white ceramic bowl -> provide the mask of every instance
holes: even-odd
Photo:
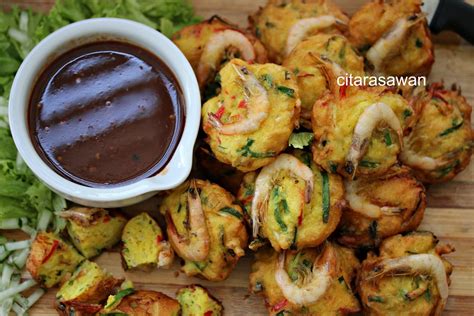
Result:
[[[49,35],[34,48],[23,62],[17,73],[12,86],[9,102],[9,122],[14,141],[23,159],[36,176],[44,182],[49,188],[68,199],[83,205],[98,207],[121,207],[139,202],[153,195],[158,191],[174,188],[186,180],[191,170],[193,148],[197,135],[200,122],[200,93],[197,81],[192,68],[180,50],[167,38],[159,32],[145,25],[128,20],[111,18],[99,18],[77,22],[64,27]],[[123,186],[107,188],[93,188],[78,184],[61,176],[45,163],[36,151],[30,139],[28,121],[28,110],[30,95],[36,80],[46,65],[56,57],[73,48],[84,44],[104,39],[124,41],[146,49],[157,56],[168,65],[175,75],[183,92],[185,107],[185,124],[179,143],[172,157],[164,169],[154,176]]]

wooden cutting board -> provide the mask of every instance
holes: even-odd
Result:
[[[446,257],[453,263],[455,268],[451,279],[450,294],[444,315],[473,315],[474,309],[474,164],[472,164],[452,181],[448,183],[430,186],[428,190],[428,207],[420,229],[434,232],[442,242],[449,242],[455,246],[456,252]],[[215,283],[187,277],[181,273],[177,273],[180,267],[176,264],[172,269],[156,271],[150,273],[138,272],[125,273],[121,267],[119,253],[109,252],[101,255],[97,260],[99,264],[118,277],[126,277],[132,280],[137,288],[157,290],[173,296],[179,287],[188,284],[199,283],[209,288],[212,293],[224,303],[226,315],[267,315],[262,298],[248,295],[248,276],[252,259],[251,254],[242,259],[227,281]],[[444,80],[448,87],[455,82],[462,87],[463,93],[471,104],[474,105],[474,47],[450,33],[445,33],[435,37],[435,50],[436,60],[429,81]],[[245,27],[247,23],[247,16],[265,4],[266,0],[193,0],[197,13],[205,18],[215,14],[219,14],[235,23]],[[30,315],[55,315],[53,305],[55,290],[50,290],[32,309]],[[0,0],[0,7],[15,4],[40,10],[47,11],[55,1],[49,0]],[[366,0],[335,0],[350,15]]]

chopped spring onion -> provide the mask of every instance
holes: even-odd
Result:
[[[46,231],[47,227],[48,227],[53,215],[54,214],[50,211],[46,210],[42,210],[39,214],[38,219],[37,230],[40,231]]]
[[[26,312],[26,310],[18,304],[16,303],[13,304],[11,309],[15,312],[17,316],[22,316],[27,315]]]
[[[67,208],[67,204],[65,199],[62,197],[56,194],[55,194],[52,201],[53,205],[53,210],[56,212],[54,213],[62,211]]]
[[[9,287],[10,285],[11,279],[14,271],[13,267],[9,264],[5,264],[3,268],[1,281],[0,283],[0,287],[1,289],[5,289]]]
[[[8,242],[4,245],[6,250],[10,251],[19,250],[27,248],[29,248],[30,244],[30,240],[21,240],[23,241],[9,242]]]
[[[9,256],[11,252],[7,250],[6,249],[4,245],[1,245],[0,248],[0,262],[2,261]]]
[[[9,313],[12,307],[13,301],[13,299],[12,298],[8,298],[10,299],[1,300],[0,307],[0,315],[9,315]]]
[[[20,294],[16,294],[15,296],[14,294],[14,302],[15,302],[19,305],[25,309],[28,304],[28,300]]]
[[[13,311],[19,315],[26,315],[26,311],[31,307],[45,294],[45,290],[40,288],[38,288],[27,298],[25,298],[17,294],[14,298],[15,302],[12,307]]]
[[[10,218],[12,219],[7,219],[0,221],[0,229],[8,230],[13,229],[20,229],[21,227],[21,220],[17,218]]]
[[[8,35],[12,38],[18,42],[23,44],[28,43],[30,39],[29,39],[28,35],[24,32],[14,28],[10,28],[8,31]]]
[[[17,268],[21,270],[25,265],[28,257],[29,251],[30,250],[29,248],[25,248],[25,249],[17,251],[13,256],[13,263]]]
[[[21,230],[29,235],[33,238],[36,236],[36,230],[32,227],[28,225],[22,225]]]
[[[27,32],[28,30],[28,13],[26,11],[22,11],[20,15],[19,22],[19,29],[24,32]]]
[[[327,223],[329,219],[330,205],[330,190],[329,177],[327,173],[325,172],[321,172],[322,178],[322,208],[323,214],[322,218],[324,223]]]
[[[7,299],[30,288],[36,284],[36,283],[33,279],[29,279],[18,285],[9,287],[8,289],[1,291],[0,292],[0,301],[6,300]]]
[[[7,99],[1,96],[0,97],[0,107],[2,107],[7,108],[8,104]]]

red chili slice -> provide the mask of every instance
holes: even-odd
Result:
[[[348,87],[348,85],[344,85],[340,86],[339,92],[340,94],[340,98],[345,98],[346,96],[346,91]]]
[[[106,223],[110,221],[110,216],[105,216],[103,220],[103,223]]]
[[[158,244],[163,240],[163,237],[161,235],[157,235],[156,240]]]
[[[285,299],[276,304],[272,307],[272,311],[276,311],[280,310],[285,307],[288,303],[289,302]]]
[[[59,245],[59,241],[54,239],[53,244],[49,252],[43,259],[42,264],[43,264],[49,260]]]
[[[301,210],[299,215],[298,218],[298,226],[301,226],[303,219],[303,210]]]
[[[243,109],[247,108],[247,102],[245,100],[241,100],[238,105],[238,108],[245,108]]]
[[[204,316],[212,316],[213,314],[213,312],[211,311],[206,311],[204,314]]]
[[[217,119],[221,119],[221,118],[224,113],[225,109],[223,105],[220,107],[219,108],[214,115]]]

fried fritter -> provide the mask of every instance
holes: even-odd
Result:
[[[319,34],[308,38],[298,44],[288,57],[283,62],[283,66],[287,68],[294,73],[297,79],[301,101],[302,112],[301,115],[303,122],[310,121],[311,111],[316,100],[320,98],[324,93],[336,85],[338,76],[344,76],[348,73],[357,76],[364,76],[364,63],[363,59],[352,47],[345,37],[341,35],[327,34]]]
[[[199,146],[196,151],[195,162],[193,166],[195,173],[194,172],[196,178],[204,178],[223,187],[225,189],[234,194],[238,192],[244,173],[229,165],[221,162],[215,158],[213,154],[207,146]]]
[[[387,1],[373,0],[365,5],[352,16],[349,25],[350,38],[353,43],[367,58],[374,68],[375,72],[379,74],[403,76],[404,75],[428,75],[434,60],[433,44],[426,20],[421,11],[421,0],[399,0]]]
[[[76,268],[85,258],[77,252],[73,246],[68,244],[55,234],[39,231],[32,243],[30,253],[27,260],[26,266],[28,271],[35,280],[42,286],[46,288],[50,288],[63,282],[73,273]]]
[[[278,251],[288,249],[314,247],[322,243],[336,228],[339,222],[344,202],[343,183],[339,176],[322,171],[312,162],[311,154],[300,150],[295,150],[294,155],[282,154],[272,163],[261,170],[259,174],[251,174],[245,177],[239,195],[239,200],[247,207],[247,211],[251,216],[255,240],[250,247],[255,250],[259,245],[262,239],[268,239],[273,248]]]
[[[220,94],[205,103],[202,110],[203,128],[208,136],[208,142],[216,158],[220,161],[245,172],[255,170],[270,163],[276,156],[288,146],[288,140],[299,118],[300,102],[295,77],[285,68],[273,64],[251,65],[239,59],[232,59],[220,72],[222,90]]]
[[[381,243],[378,257],[373,253],[369,253],[367,259],[363,261],[357,280],[357,289],[362,301],[365,314],[372,315],[406,314],[411,315],[440,315],[446,303],[448,293],[449,277],[452,272],[452,265],[440,255],[451,253],[455,249],[449,245],[437,245],[438,241],[431,232],[413,232],[405,236],[399,235],[388,238]]]
[[[339,95],[327,95],[316,102],[313,110],[312,123],[315,139],[313,146],[313,157],[316,163],[329,172],[337,172],[346,177],[350,178],[361,175],[370,176],[381,175],[397,162],[403,136],[413,124],[413,109],[402,96],[393,93],[383,87],[349,87],[341,90]]]
[[[339,34],[346,29],[349,19],[340,9],[331,2],[326,0],[292,0],[288,1],[276,0],[270,0],[267,4],[256,13],[249,18],[251,28],[256,37],[260,39],[267,50],[270,60],[277,63],[281,63],[285,57],[289,55],[295,46],[302,40],[311,35],[322,33]]]
[[[165,197],[160,208],[161,213],[165,216],[167,224],[167,231],[170,242],[177,254],[183,259],[184,263],[182,270],[189,276],[199,275],[209,280],[218,281],[226,279],[232,271],[240,257],[244,256],[244,250],[247,245],[247,234],[243,219],[244,215],[240,206],[234,203],[234,197],[224,189],[207,181],[193,179],[186,182],[171,192],[169,196]]]
[[[234,58],[240,58],[249,62],[264,63],[267,61],[266,51],[260,41],[251,34],[241,30],[236,26],[229,23],[217,16],[213,16],[208,20],[192,25],[185,27],[172,36],[172,40],[184,54],[193,68],[197,76],[199,84],[202,90],[206,90],[205,95],[216,95],[215,90],[219,83],[214,81],[215,76],[225,63]]]
[[[56,294],[56,309],[60,315],[70,315],[76,312],[88,313],[97,306],[104,301],[115,289],[122,281],[105,272],[100,266],[93,262],[86,260],[79,267],[68,281],[64,283]]]
[[[436,183],[449,181],[466,168],[470,162],[473,149],[474,134],[471,125],[471,116],[472,108],[456,88],[450,91],[443,88],[442,84],[434,83],[425,91],[417,92],[411,97],[416,99],[417,121],[411,133],[404,140],[405,145],[400,157],[403,163],[411,167],[414,171],[416,177],[426,183]]]
[[[422,221],[426,204],[426,198],[424,186],[412,176],[408,168],[394,167],[381,177],[368,179],[363,178],[352,181],[345,181],[345,193],[347,204],[343,211],[342,218],[338,228],[339,242],[345,245],[353,247],[374,247],[384,238],[416,229]]]
[[[182,316],[221,316],[223,313],[223,307],[220,301],[219,301],[210,294],[208,290],[198,285],[189,285],[178,290],[177,295],[177,299],[182,309]]]
[[[123,244],[121,252],[123,265],[125,269],[136,269],[148,271],[156,267],[168,268],[172,263],[174,258],[174,253],[169,244],[164,238],[162,231],[154,219],[145,212],[144,212],[129,220],[125,226],[122,236],[122,240]]]
[[[352,251],[336,244],[326,243],[322,249],[310,248],[298,251],[288,251],[279,254],[272,249],[266,249],[257,253],[250,275],[250,291],[264,297],[270,315],[330,315],[354,313],[360,310],[359,302],[351,291],[351,283],[360,264]]]
[[[97,256],[105,249],[109,249],[120,241],[123,228],[127,220],[122,214],[116,211],[108,211],[104,209],[81,207],[74,207],[70,209],[62,212],[61,215],[67,219],[67,231],[75,247],[87,258],[91,258]]]
[[[125,289],[119,292],[114,296],[119,300],[118,305],[108,310],[101,311],[100,315],[118,315],[141,316],[176,316],[181,315],[181,308],[177,300],[173,299],[166,295],[160,292],[145,290],[134,291],[133,289]]]

